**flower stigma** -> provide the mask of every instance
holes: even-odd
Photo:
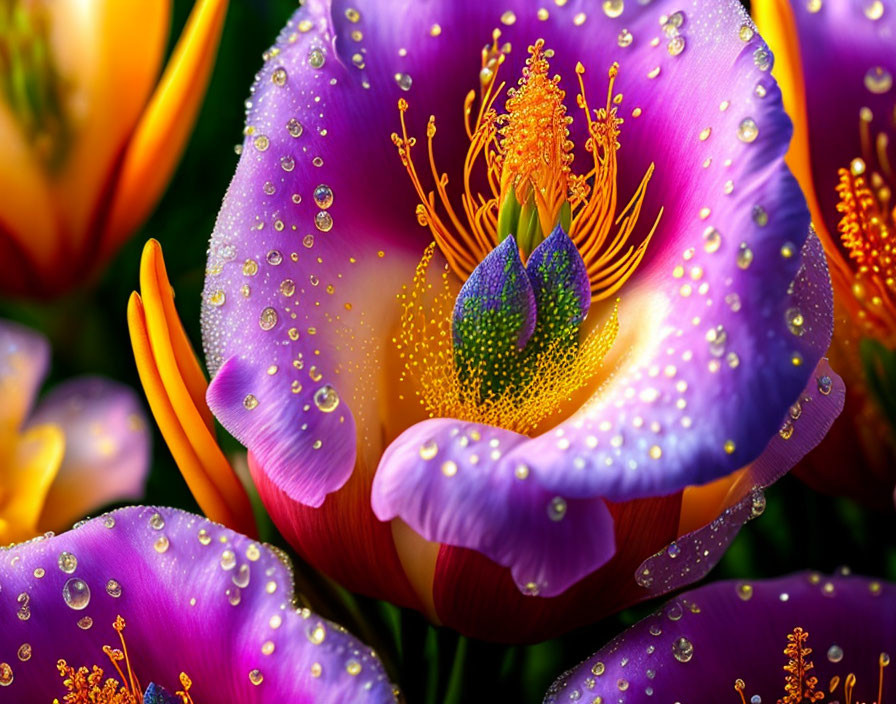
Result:
[[[813,651],[807,644],[809,632],[800,627],[795,627],[787,636],[787,644],[783,652],[788,658],[787,664],[783,666],[785,673],[785,696],[777,700],[777,704],[800,704],[824,701],[826,692],[818,689],[818,678],[811,673],[815,665],[809,658]],[[854,673],[850,673],[843,679],[836,675],[832,677],[827,689],[830,695],[835,695],[838,690],[842,691],[844,704],[864,704],[853,697],[857,679]],[[884,672],[890,663],[890,656],[886,653],[880,653],[878,660],[879,671],[877,697],[872,701],[876,704],[884,704],[883,695]],[[742,704],[748,704],[745,692],[747,686],[743,679],[738,678],[733,686],[740,696]],[[828,660],[835,663],[842,659],[844,651],[834,644],[828,652]],[[761,700],[758,696],[752,696],[750,702]]]
[[[618,332],[617,302],[604,325],[582,329],[591,304],[613,297],[638,267],[662,215],[662,208],[641,242],[631,242],[655,165],[650,165],[628,203],[618,209],[617,164],[621,119],[616,112],[622,96],[613,92],[619,65],[611,65],[605,106],[593,111],[586,97],[582,63],[575,66],[579,89],[576,99],[588,126],[585,150],[592,158],[587,172],[573,171],[574,145],[559,75],[550,75],[552,53],[540,39],[530,46],[519,83],[506,91],[505,111],[499,114],[495,106],[506,85],[496,80],[510,45],[499,46],[500,31],[494,31],[492,44],[483,48],[478,110],[475,91],[468,92],[464,107],[466,132],[469,142],[463,169],[462,215],[455,209],[445,173],[439,172],[434,158],[435,116],[427,121],[427,152],[435,190],[426,192],[411,155],[417,139],[408,135],[405,117],[409,107],[405,99],[398,100],[401,133],[391,135],[419,199],[416,211],[419,224],[428,227],[434,238],[418,265],[412,283],[399,294],[403,309],[400,331],[394,340],[404,366],[400,380],[413,383],[415,394],[430,417],[448,417],[494,425],[528,435],[549,419],[561,414],[574,393],[593,384]],[[474,173],[484,165],[487,194],[473,192]],[[446,261],[442,272],[430,271],[437,247]]]
[[[119,614],[112,625],[119,637],[121,648],[113,648],[107,645],[102,648],[117,673],[119,679],[112,677],[105,678],[103,669],[96,665],[89,669],[83,666],[76,669],[72,667],[63,659],[58,660],[57,668],[63,680],[63,684],[68,692],[61,700],[62,704],[146,704],[145,695],[160,688],[151,683],[145,693],[132,668],[123,633],[126,625],[125,621]],[[178,701],[184,704],[195,704],[189,692],[192,682],[185,673],[181,673],[179,679],[183,689],[176,692],[174,697],[148,697],[149,701],[156,702]],[[54,699],[53,704],[60,704],[60,699]]]

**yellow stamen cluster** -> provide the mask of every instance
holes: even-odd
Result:
[[[117,672],[119,679],[112,677],[105,678],[103,669],[96,665],[89,669],[83,666],[76,669],[70,666],[62,658],[58,661],[57,668],[63,679],[63,685],[68,692],[61,700],[63,704],[141,704],[144,700],[144,693],[131,665],[123,632],[127,623],[120,615],[112,625],[119,637],[121,649],[105,645],[103,651]],[[183,690],[176,692],[183,704],[195,704],[189,692],[192,684],[187,674],[181,673],[180,680]],[[60,700],[54,698],[54,704],[60,704]]]
[[[607,299],[615,294],[638,267],[663,211],[638,245],[631,242],[654,166],[648,168],[630,201],[617,212],[617,158],[619,127],[623,121],[616,108],[622,97],[612,92],[619,65],[611,66],[605,107],[592,111],[585,94],[582,64],[575,68],[579,85],[577,104],[585,116],[588,136],[584,147],[593,160],[587,173],[572,173],[573,145],[568,136],[571,119],[566,113],[558,77],[549,77],[549,56],[541,40],[529,47],[529,58],[517,88],[508,92],[507,112],[499,116],[493,106],[506,85],[497,83],[497,72],[504,59],[505,49],[498,46],[499,31],[495,31],[492,45],[483,49],[479,107],[471,123],[476,93],[470,90],[465,101],[466,129],[470,142],[463,168],[462,214],[457,211],[447,189],[449,177],[435,165],[433,142],[436,132],[435,116],[430,116],[427,128],[427,149],[434,190],[426,191],[411,155],[417,139],[408,135],[405,116],[409,105],[403,98],[398,103],[402,134],[391,135],[420,201],[417,209],[418,223],[428,227],[450,267],[463,281],[499,242],[499,214],[511,195],[525,208],[536,208],[542,234],[547,235],[557,223],[562,210],[568,209],[569,226],[565,228],[584,259],[591,284],[592,300]],[[472,192],[473,173],[483,161],[488,193]]]
[[[604,326],[594,329],[576,348],[559,339],[540,353],[536,360],[536,374],[516,385],[511,381],[500,395],[482,400],[479,380],[484,376],[485,370],[462,377],[455,363],[451,324],[456,291],[452,290],[450,272],[447,267],[439,273],[430,270],[436,246],[432,242],[418,265],[411,286],[405,286],[399,296],[403,312],[398,337],[394,340],[403,364],[401,381],[413,383],[415,394],[430,417],[449,417],[501,427],[528,435],[547,420],[562,413],[571,395],[593,381],[618,332],[618,319],[615,310]]]
[[[787,674],[785,678],[785,697],[777,700],[777,704],[802,704],[822,701],[825,697],[824,691],[817,691],[818,678],[809,674],[815,666],[808,658],[813,651],[807,645],[809,633],[800,627],[796,627],[787,637],[788,643],[783,652],[788,658],[788,662],[783,668]],[[857,679],[854,673],[849,673],[842,681],[842,690],[845,704],[863,704],[853,700]],[[883,704],[883,689],[884,669],[890,665],[890,656],[886,653],[881,653],[878,660],[879,673],[877,697],[873,704]],[[742,704],[746,704],[745,688],[746,684],[743,679],[737,679],[734,686],[741,698]],[[828,691],[833,696],[841,686],[841,677],[833,676],[829,684]]]
[[[838,227],[842,243],[848,254],[853,275],[852,292],[859,305],[858,316],[869,332],[890,345],[896,343],[896,232],[896,206],[892,201],[892,191],[885,177],[890,176],[890,181],[896,182],[887,160],[883,145],[879,145],[881,170],[870,171],[864,159],[854,159],[849,169],[840,169],[837,190],[840,200],[836,208],[841,215]]]

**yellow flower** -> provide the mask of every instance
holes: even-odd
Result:
[[[170,0],[136,3],[105,0],[86,4],[70,0],[14,0],[0,4],[0,193],[0,288],[6,293],[44,297],[61,294],[93,274],[146,218],[171,177],[194,123],[210,75],[227,7],[227,0],[198,0],[160,78],[170,17]]]

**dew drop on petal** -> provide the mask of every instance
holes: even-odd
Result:
[[[874,94],[883,94],[888,92],[893,86],[893,78],[891,73],[881,66],[876,66],[869,69],[866,73],[864,79],[864,84],[868,91]]]
[[[624,9],[624,0],[604,0],[602,4],[602,8],[607,17],[614,18],[619,17],[622,13]]]
[[[413,82],[412,78],[409,74],[405,73],[394,73],[394,80],[401,90],[405,91],[409,91],[411,87]]]
[[[672,642],[672,653],[676,660],[683,663],[687,663],[692,659],[694,652],[694,646],[686,637],[682,636]]]
[[[844,653],[841,647],[835,644],[830,646],[827,652],[827,658],[830,662],[835,663],[839,663],[843,659]]]
[[[743,142],[748,143],[752,142],[757,138],[759,131],[756,122],[751,118],[745,118],[739,123],[737,130],[737,137]]]
[[[76,556],[69,552],[64,551],[59,554],[58,561],[59,570],[67,574],[71,574],[76,570],[78,563]]]
[[[86,582],[79,578],[71,578],[64,583],[62,590],[63,599],[67,606],[74,610],[82,610],[87,607],[90,601],[90,589]]]
[[[314,402],[318,409],[326,413],[331,413],[338,407],[340,400],[337,392],[331,385],[327,384],[319,388],[314,395]]]

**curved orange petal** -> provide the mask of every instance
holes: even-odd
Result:
[[[62,254],[81,253],[98,234],[94,229],[101,209],[105,208],[111,181],[117,171],[122,154],[147,103],[163,60],[170,19],[170,2],[166,0],[146,3],[107,0],[85,3],[74,0],[63,0],[52,4],[51,42],[56,64],[70,89],[66,110],[72,133],[69,151],[55,178],[54,194],[59,220],[65,231]]]
[[[785,159],[797,180],[807,200],[813,224],[828,257],[833,283],[836,291],[849,291],[852,277],[835,241],[825,224],[813,183],[809,142],[809,129],[806,104],[805,85],[796,24],[789,0],[754,0],[751,5],[753,16],[760,32],[776,58],[772,72],[781,89],[784,106],[793,123],[793,134],[788,152]]]
[[[115,250],[142,222],[163,192],[179,160],[196,119],[211,73],[227,10],[227,0],[198,0],[162,77],[137,127],[124,155],[120,173],[112,197],[110,214],[105,226],[100,253],[101,258]]]
[[[7,437],[7,452],[0,467],[0,486],[2,490],[0,497],[0,543],[4,544],[32,537],[38,533],[37,526],[48,492],[61,464],[65,449],[65,437],[63,432],[53,423],[32,427],[20,436]]]
[[[256,535],[251,507],[247,494],[214,438],[203,398],[205,381],[177,317],[168,318],[166,313],[174,311],[170,285],[162,264],[158,243],[152,242],[146,249],[141,266],[141,286],[145,299],[133,293],[128,306],[128,322],[138,371],[153,414],[168,445],[191,491],[205,514],[211,518],[247,535]]]

